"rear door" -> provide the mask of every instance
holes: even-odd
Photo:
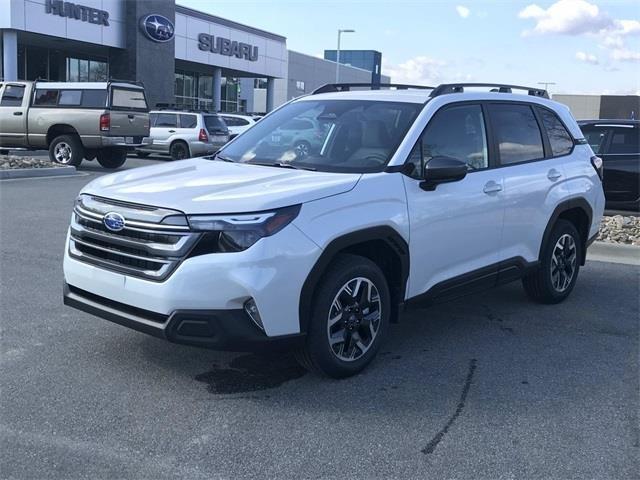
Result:
[[[142,137],[148,137],[150,130],[148,108],[145,96],[144,90],[140,89],[128,88],[112,85],[109,92],[110,98],[111,135],[116,136],[124,136],[127,143],[140,143]]]
[[[158,151],[166,153],[169,152],[170,144],[178,128],[178,117],[177,113],[159,112],[151,114],[153,121],[151,128],[151,137],[153,140],[152,149]]]
[[[596,136],[595,132],[607,131],[603,141],[603,145],[597,153],[604,161],[604,175],[603,184],[606,200],[611,208],[623,208],[637,206],[640,199],[640,129],[638,125],[624,125],[605,125],[586,128],[585,136],[589,139]]]
[[[7,83],[1,91],[0,102],[0,146],[7,147],[27,147],[27,117],[29,100],[28,89],[26,85],[14,83]]]

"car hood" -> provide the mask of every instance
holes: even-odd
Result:
[[[354,188],[362,174],[352,174],[317,172],[198,159],[190,159],[183,161],[132,169],[100,177],[87,185],[81,192],[111,199],[146,205],[176,209],[188,214],[207,213],[235,213],[265,210],[299,204],[346,192]]]

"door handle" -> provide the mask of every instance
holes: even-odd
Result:
[[[491,182],[486,183],[483,189],[483,193],[490,194],[499,192],[502,190],[502,186],[494,181],[489,181]]]
[[[549,180],[554,181],[558,180],[562,175],[560,172],[555,169],[551,169],[548,173],[547,176]]]
[[[13,112],[13,115],[16,116],[22,116],[23,114],[23,112],[19,111]]]
[[[168,133],[175,133],[175,130],[168,130]]]

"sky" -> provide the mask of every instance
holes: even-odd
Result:
[[[342,34],[342,49],[374,49],[382,52],[383,64],[382,73],[391,76],[393,82],[429,85],[450,82],[469,81],[535,85],[539,82],[554,82],[548,89],[553,93],[618,94],[640,94],[640,0],[596,1],[592,0],[524,1],[486,1],[342,0],[268,0],[178,0],[177,3],[222,17],[285,36],[289,49],[321,57],[325,49],[336,49],[338,29],[353,29],[357,32]]]

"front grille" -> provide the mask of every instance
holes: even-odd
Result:
[[[189,253],[202,234],[190,232],[184,214],[171,210],[146,206],[141,206],[83,195],[77,202],[72,220],[69,247],[69,254],[76,259],[103,268],[142,278],[158,281],[166,279]],[[111,212],[120,213],[125,220],[123,229],[116,232],[109,230],[103,222],[104,215]]]

